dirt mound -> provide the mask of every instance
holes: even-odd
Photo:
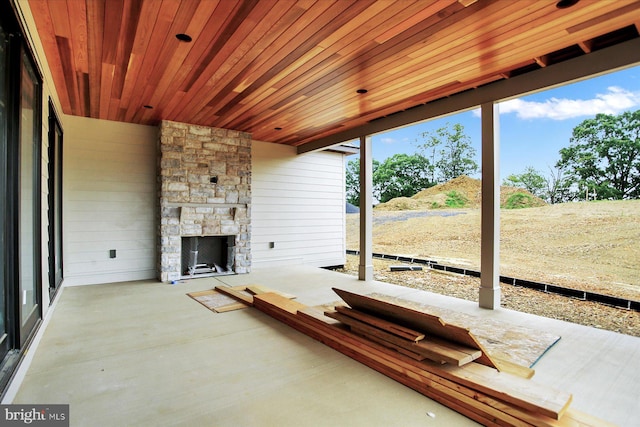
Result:
[[[538,207],[548,205],[545,201],[535,196],[527,190],[518,187],[502,186],[500,192],[500,206],[504,208],[512,209],[534,207]],[[517,195],[518,197],[513,197]]]
[[[375,208],[379,210],[390,211],[415,210],[421,209],[421,205],[418,201],[411,198],[405,197],[399,197],[391,200],[385,203],[378,204]]]
[[[410,198],[404,197],[396,198],[378,205],[376,209],[391,211],[396,210],[415,210],[454,207],[479,208],[481,204],[481,181],[464,175],[441,184],[422,190]],[[534,207],[547,205],[544,201],[522,188],[501,186],[500,203],[501,207]],[[522,194],[516,199],[509,199],[516,194]],[[521,205],[511,206],[517,201]],[[456,202],[463,201],[463,206]]]

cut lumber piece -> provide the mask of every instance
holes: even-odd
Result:
[[[429,335],[434,335],[456,343],[482,351],[481,355],[476,361],[485,365],[498,369],[495,363],[483,347],[468,329],[446,323],[439,317],[401,306],[395,305],[382,300],[335,288],[331,288],[352,308],[397,323],[403,326],[422,331]]]
[[[391,349],[410,357],[415,360],[421,361],[427,358],[427,357],[419,353],[415,353],[400,346],[398,346],[390,342],[371,334],[367,331],[351,324],[350,329],[351,331],[365,338]]]
[[[535,374],[535,370],[531,368],[517,364],[507,360],[493,356],[492,359],[498,366],[498,370],[502,372],[506,372],[515,375],[528,379],[532,378]]]
[[[324,312],[326,316],[333,318],[358,329],[364,332],[367,338],[374,337],[383,340],[392,345],[392,348],[398,347],[421,355],[433,361],[440,363],[449,363],[459,366],[469,363],[481,356],[481,351],[461,346],[455,343],[448,343],[443,340],[436,338],[431,338],[416,342],[405,340],[387,332],[373,327],[356,319],[351,318],[338,312]],[[385,344],[375,340],[381,344]]]
[[[215,286],[215,290],[238,300],[250,306],[254,305],[253,304],[253,296],[244,292],[243,293],[244,286],[240,289],[235,289],[230,287],[224,286]]]
[[[571,400],[571,395],[535,383],[531,381],[492,369],[474,362],[461,367],[449,365],[441,365],[427,360],[422,362],[417,361],[367,340],[327,322],[328,318],[322,312],[304,306],[296,314],[292,313],[290,301],[274,294],[255,295],[254,306],[273,317],[366,364],[370,359],[382,364],[388,369],[393,369],[415,380],[422,381],[428,385],[427,391],[435,387],[455,398],[460,396],[459,402],[467,401],[467,405],[479,410],[487,411],[493,417],[499,417],[509,425],[517,425],[513,419],[526,420],[519,425],[531,424],[545,426],[556,426],[563,425],[555,422],[567,408]]]
[[[337,312],[355,319],[405,339],[413,341],[419,341],[425,338],[425,334],[421,332],[390,322],[351,308],[342,306],[336,306],[335,309]]]
[[[297,297],[294,295],[275,290],[269,288],[261,285],[248,285],[250,286],[246,286],[246,291],[254,295],[258,294],[267,293],[275,293],[289,299],[294,299]]]

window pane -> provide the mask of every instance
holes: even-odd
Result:
[[[37,81],[28,59],[24,55],[21,80],[20,135],[20,239],[20,301],[22,326],[26,323],[37,306],[36,277],[36,249],[35,245],[37,217],[36,208],[36,189],[35,174],[37,161],[35,148],[37,140],[35,129],[37,122],[36,110],[37,106]]]
[[[8,198],[6,183],[7,163],[7,142],[6,138],[7,122],[7,103],[8,105],[6,86],[3,82],[6,82],[7,70],[7,35],[2,27],[0,27],[0,199],[6,202]],[[6,287],[5,278],[5,261],[6,239],[4,225],[6,222],[5,213],[6,209],[4,206],[0,211],[0,337],[6,332],[5,319],[5,291]]]

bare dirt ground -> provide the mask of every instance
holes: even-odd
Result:
[[[570,203],[515,210],[501,210],[501,274],[531,280],[636,300],[640,299],[640,200]],[[391,211],[374,210],[373,247],[374,252],[435,260],[441,263],[480,270],[480,212],[478,208],[451,210],[423,210]],[[548,294],[502,284],[503,307],[601,328],[640,337],[640,313]],[[377,279],[476,301],[479,284],[478,279],[430,271],[418,272],[390,273],[388,262],[375,261]],[[347,218],[347,249],[359,249],[358,214],[349,214]],[[350,258],[346,271],[357,271],[355,256]]]

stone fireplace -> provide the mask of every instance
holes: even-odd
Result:
[[[159,237],[158,276],[161,281],[220,274],[247,273],[251,267],[250,233],[251,217],[251,136],[244,132],[166,121],[162,121],[160,126],[158,171],[159,193]]]

